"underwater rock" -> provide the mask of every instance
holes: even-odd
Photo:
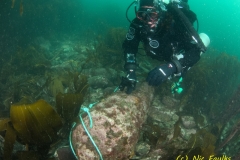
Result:
[[[64,52],[60,55],[58,56],[62,59],[61,60],[67,61],[72,59],[72,60],[76,59],[76,57],[79,53],[74,51],[64,50],[66,51],[62,51]]]
[[[62,58],[58,57],[52,62],[53,65],[51,67],[52,71],[61,72],[63,71],[61,70],[72,70],[74,68],[79,68],[79,65],[77,60],[62,60]]]
[[[118,78],[118,74],[116,70],[109,68],[105,69],[107,68],[96,68],[96,66],[93,67],[95,68],[87,69],[83,70],[83,74],[89,75],[92,76],[100,76],[105,77],[111,81],[116,81]]]
[[[67,44],[67,41],[65,45],[64,43],[61,47],[64,52],[66,52],[71,53],[69,52],[73,51],[73,47],[69,44]],[[67,55],[67,54],[66,53],[66,55]]]
[[[136,155],[143,156],[149,153],[150,149],[150,145],[144,142],[141,142],[137,144],[135,150]]]
[[[165,158],[163,158],[167,153],[168,152],[162,149],[157,148],[152,150],[151,150],[147,157],[145,158],[140,159],[143,160],[161,160]]]
[[[17,141],[14,143],[14,144],[12,152],[12,156],[13,155],[17,153],[20,151],[26,151],[26,146],[22,144]],[[5,139],[0,135],[0,160],[1,160],[5,159],[3,158],[4,152],[5,148],[4,150],[4,143]]]
[[[153,122],[150,123],[155,123],[164,128],[167,128],[172,129],[175,123],[178,121],[179,117],[179,116],[174,113],[176,112],[172,112],[174,111],[158,108],[152,107],[150,111],[149,112],[149,117],[148,119]]]
[[[20,151],[26,151],[26,146],[16,141],[14,144],[14,148],[13,149],[12,154],[15,154],[19,152]]]
[[[114,93],[114,92],[116,88],[116,86],[112,86],[114,87],[107,87],[104,89],[100,88],[94,89],[91,87],[89,88],[89,92],[91,93],[86,100],[85,100],[83,105],[87,106],[89,104],[93,102],[97,102],[101,101],[101,99],[105,98]]]
[[[105,97],[115,92],[113,91],[118,87],[115,86],[111,86],[113,87],[108,87],[103,90],[103,96]]]
[[[103,89],[107,87],[112,85],[112,84],[106,77],[100,76],[92,76],[94,77],[89,77],[88,80],[89,86],[95,89],[99,88],[103,88]]]
[[[132,94],[128,95],[125,93],[120,91],[108,97],[101,102],[95,105],[90,113],[91,113],[93,124],[93,128],[89,128],[89,120],[88,116],[84,117],[83,120],[100,151],[102,155],[105,160],[122,159],[127,159],[132,153],[139,137],[139,132],[142,126],[146,119],[148,110],[151,104],[153,97],[154,89],[145,83],[144,83],[135,91]],[[73,147],[79,159],[86,159],[91,160],[99,159],[99,155],[86,133],[81,123],[75,127],[73,131],[72,138]]]
[[[196,123],[195,122],[194,117],[190,116],[182,116],[181,119],[182,124],[184,128],[189,129],[196,127]]]
[[[172,139],[174,135],[174,126],[179,119],[179,117],[176,113],[176,111],[162,103],[161,103],[160,99],[163,99],[157,96],[156,96],[153,101],[152,106],[149,111],[148,114],[147,124],[150,125],[154,124],[160,127],[161,131],[166,135],[168,140]]]
[[[74,160],[76,159],[73,153],[72,152],[71,148],[69,146],[66,146],[58,148],[54,154],[55,159],[58,160]]]
[[[94,102],[99,102],[103,97],[104,96],[103,89],[99,88],[97,89],[89,88],[89,92],[92,93],[88,96],[90,97],[88,98],[84,101],[84,105],[86,106],[91,103]]]
[[[162,103],[168,107],[173,109],[177,107],[177,106],[180,102],[181,101],[177,100],[172,97],[168,96],[164,96],[162,99]]]
[[[96,68],[92,69],[84,69],[82,73],[87,75],[89,76],[88,80],[89,86],[95,89],[102,88],[100,89],[105,89],[107,87],[112,87],[114,85],[118,86],[120,82],[116,80],[120,79],[119,78],[118,75],[116,71],[112,69],[100,68]]]
[[[189,129],[181,128],[181,132],[182,138],[186,139],[184,140],[189,140],[190,139],[192,135],[196,134],[197,130],[195,129]]]
[[[47,40],[42,37],[37,37],[34,41],[35,44],[38,45],[43,49],[47,51],[49,51],[52,46],[49,40]]]

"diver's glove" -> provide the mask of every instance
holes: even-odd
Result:
[[[122,80],[119,86],[119,88],[122,92],[126,86],[127,89],[126,92],[127,94],[131,94],[133,90],[134,90],[136,86],[136,82],[137,82],[135,70],[129,70],[127,73],[126,77],[122,77]]]
[[[174,63],[170,62],[170,63],[165,64],[155,68],[148,73],[148,76],[146,80],[147,81],[149,85],[154,86],[158,86],[163,82],[170,76],[177,71],[177,69]]]

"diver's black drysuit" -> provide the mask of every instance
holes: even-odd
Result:
[[[150,32],[147,25],[142,22],[137,18],[133,20],[126,35],[126,38],[123,44],[124,53],[125,61],[125,65],[124,67],[126,70],[133,69],[135,70],[137,65],[135,61],[129,61],[129,53],[135,58],[138,51],[139,42],[143,42],[144,48],[148,56],[161,61],[173,62],[177,68],[177,73],[184,73],[192,66],[199,61],[200,57],[201,50],[194,41],[186,28],[179,18],[167,10],[162,16],[154,32]]]

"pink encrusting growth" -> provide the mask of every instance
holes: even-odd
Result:
[[[153,98],[153,88],[147,85],[148,84],[143,84],[139,89],[139,90],[130,95],[128,95],[122,92],[115,93],[94,106],[91,112],[93,123],[93,128],[89,128],[89,119],[87,116],[83,118],[84,122],[100,151],[104,159],[104,160],[123,159],[128,159],[136,144],[139,137],[139,131],[142,125],[145,121],[147,116],[147,112]],[[88,137],[82,125],[79,123],[73,131],[72,138],[73,147],[79,159],[84,159],[91,160],[99,159],[99,155]]]

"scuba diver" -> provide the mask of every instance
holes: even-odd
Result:
[[[135,73],[138,66],[136,57],[138,50],[139,43],[142,42],[147,56],[160,61],[165,61],[165,64],[157,66],[149,72],[146,80],[150,86],[159,86],[161,83],[174,76],[182,76],[195,64],[200,60],[200,55],[206,51],[206,47],[209,45],[210,41],[209,37],[205,33],[198,34],[193,25],[197,19],[196,14],[189,9],[188,0],[136,0],[128,7],[127,11],[133,4],[137,4],[139,8],[135,7],[136,18],[132,22],[127,18],[131,23],[122,46],[124,50],[124,57],[125,63],[124,68],[127,74],[126,77],[122,77],[122,80],[118,88],[122,91],[126,88],[126,93],[129,94],[135,89],[137,80],[136,73]]]

